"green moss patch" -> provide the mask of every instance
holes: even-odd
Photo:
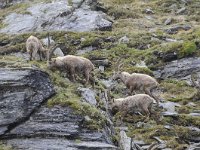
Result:
[[[11,146],[7,146],[3,144],[0,142],[0,150],[12,150],[12,147]]]
[[[172,80],[167,80],[169,81],[165,81],[161,83],[161,85],[165,90],[165,91],[161,96],[167,100],[171,101],[176,102],[187,100],[191,100],[192,98],[196,96],[197,91],[198,90],[194,88],[187,85],[185,82]]]
[[[150,144],[155,141],[156,140],[152,137],[158,137],[162,140],[166,142],[168,147],[171,148],[176,149],[182,147],[188,147],[188,145],[187,141],[193,138],[194,137],[198,137],[200,133],[192,131],[186,127],[180,126],[174,126],[170,129],[168,129],[161,125],[154,125],[152,128],[152,126],[136,129],[129,129],[132,130],[128,132],[128,135],[137,139],[142,140],[146,140],[144,141]]]

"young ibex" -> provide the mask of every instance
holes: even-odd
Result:
[[[112,105],[111,108],[112,110],[117,108],[118,110],[122,112],[122,118],[124,118],[127,113],[130,112],[134,110],[138,110],[145,114],[147,117],[148,119],[151,114],[152,105],[155,100],[153,98],[146,94],[135,94],[137,95],[129,96],[125,98],[114,99],[111,105]]]
[[[62,71],[66,71],[69,72],[70,78],[71,76],[72,81],[75,81],[75,73],[79,74],[80,76],[82,73],[86,80],[85,83],[86,85],[91,77],[90,74],[93,69],[94,71],[94,66],[90,60],[86,58],[79,56],[70,55],[66,55],[66,56],[54,58],[49,63],[48,68],[52,70],[54,69],[58,69]]]
[[[45,49],[42,45],[42,44],[38,38],[34,36],[31,35],[27,40],[26,43],[26,49],[27,51],[30,55],[30,60],[36,60],[36,55],[39,54],[40,60],[42,60],[44,56],[46,60],[49,60],[49,49]]]
[[[159,83],[152,77],[148,75],[139,73],[134,73],[130,74],[127,72],[117,72],[113,77],[114,81],[116,79],[120,79],[130,91],[130,93],[131,95],[136,94],[135,90],[140,90],[138,91],[144,92],[144,93],[149,95],[155,99],[156,99],[157,105],[159,105],[159,98],[153,94],[152,95],[152,90],[158,87],[159,85]]]

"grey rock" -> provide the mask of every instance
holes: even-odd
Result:
[[[53,53],[55,57],[56,56],[60,56],[60,57],[64,56],[64,55],[63,51],[59,48],[56,48]]]
[[[200,113],[191,113],[188,115],[195,116],[200,116]]]
[[[29,8],[26,10],[31,14],[23,14],[11,13],[10,15],[6,16],[6,19],[2,21],[7,25],[6,27],[0,30],[1,33],[22,33],[36,31],[50,31],[48,30],[55,31],[80,31],[103,30],[110,30],[112,27],[112,22],[108,21],[105,16],[107,16],[102,12],[92,11],[86,2],[87,1],[78,1],[76,2],[80,5],[77,7],[68,6],[68,5],[67,1],[63,0],[56,0],[51,3],[44,3],[34,4]],[[75,1],[72,2],[75,4]],[[95,0],[91,2],[95,2]]]
[[[21,149],[23,150],[27,149],[34,150],[32,149],[40,150],[57,149],[61,150],[70,149],[74,150],[87,149],[92,149],[94,148],[100,150],[112,150],[116,148],[112,144],[112,142],[107,140],[108,139],[107,135],[102,132],[95,131],[91,131],[83,127],[82,124],[84,117],[74,114],[73,110],[67,107],[55,106],[51,108],[45,107],[47,106],[42,106],[35,114],[31,116],[29,120],[21,124],[15,128],[5,135],[4,136],[9,140],[5,140],[6,143],[11,145],[17,149]]]
[[[50,46],[55,44],[55,41],[51,38],[53,37],[49,37],[50,43],[50,45],[48,45],[48,38],[46,38],[41,40],[45,46]]]
[[[147,10],[146,8],[144,12],[147,14],[154,14],[153,10],[149,8],[147,8]]]
[[[92,120],[89,116],[85,116],[84,119],[87,123],[88,122]]]
[[[145,62],[146,61],[141,61],[135,65],[137,67],[148,68]]]
[[[134,143],[141,146],[146,145],[146,143],[144,141],[140,140],[135,140],[134,138],[133,142],[134,140]]]
[[[99,69],[102,74],[105,70],[104,66],[99,66]]]
[[[175,107],[181,107],[181,105],[177,103],[168,101],[164,103],[160,103],[160,107],[161,105],[165,110],[166,108],[166,112],[163,113],[167,114],[177,114],[176,110],[175,112]]]
[[[168,42],[177,42],[177,40],[175,39],[170,38],[166,38],[165,41]]]
[[[189,150],[199,150],[200,148],[200,143],[199,142],[197,143],[190,143],[190,145],[188,149]]]
[[[184,80],[188,83],[191,84],[191,74],[194,73],[196,73],[199,77],[200,73],[200,58],[198,57],[195,57],[191,58],[185,58],[178,60],[173,61],[168,63],[164,66],[160,68],[156,71],[153,72],[154,76],[157,78],[163,79],[172,78],[180,80]]]
[[[164,24],[166,25],[170,25],[172,23],[172,19],[170,18],[169,18],[165,20]]]
[[[29,138],[27,139],[18,139],[8,140],[7,143],[11,145],[17,149],[24,150],[87,150],[91,149],[100,150],[116,150],[116,147],[112,145],[100,142],[90,141],[92,142],[83,141],[79,141],[77,138],[77,142],[72,140],[63,139],[51,138],[44,139],[38,138]]]
[[[161,114],[166,117],[178,117],[178,113],[174,112],[170,113],[172,112],[169,112],[165,111],[167,112],[162,112]]]
[[[9,55],[13,56],[24,59],[24,60],[28,61],[30,56],[26,51],[26,53],[18,52],[16,53],[12,53]]]
[[[91,60],[93,64],[97,65],[98,66],[103,66],[108,67],[112,64],[111,63],[108,59],[101,59],[97,60],[98,59],[95,60]]]
[[[44,101],[55,93],[53,86],[50,82],[50,80],[47,73],[46,75],[46,73],[39,70],[27,69],[0,69],[0,100],[1,98],[0,105],[0,117],[1,135],[5,133],[7,127],[9,130],[15,126],[19,123],[25,121]],[[3,131],[1,130],[4,129]]]
[[[130,150],[131,148],[131,138],[127,136],[125,131],[120,131],[120,140],[119,145],[120,143],[120,148],[124,150]]]
[[[119,39],[119,43],[129,43],[129,38],[126,36],[124,36]]]
[[[186,12],[186,8],[184,7],[182,8],[178,10],[177,10],[176,14],[180,14],[178,15],[183,14]]]
[[[90,52],[94,50],[94,47],[92,46],[88,46],[90,47],[84,47],[83,49],[79,50],[76,51],[78,55],[82,55],[88,52]]]
[[[165,62],[169,62],[175,60],[177,60],[178,56],[177,53],[172,51],[173,52],[164,52],[154,51],[154,55],[155,55],[159,58],[163,60]]]
[[[198,105],[192,102],[190,102],[185,106],[190,106],[194,107]]]
[[[96,93],[94,91],[88,88],[83,88],[79,87],[77,90],[80,92],[83,99],[90,104],[95,106],[97,104],[96,97],[95,99]]]
[[[179,32],[177,31],[183,30],[187,31],[191,29],[192,27],[189,25],[177,25],[170,27],[170,28],[165,30],[166,33],[171,34],[175,34]]]
[[[101,80],[102,84],[103,83],[106,88],[109,88],[115,84],[115,82],[111,79],[107,80]]]

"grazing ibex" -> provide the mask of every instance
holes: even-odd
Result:
[[[155,99],[156,99],[157,105],[159,105],[159,98],[153,94],[152,95],[152,90],[157,88],[159,85],[159,83],[152,77],[148,75],[139,73],[134,73],[130,74],[127,72],[120,72],[118,68],[118,72],[114,74],[112,78],[113,80],[120,79],[130,91],[130,93],[131,95],[136,94],[135,90],[138,90],[144,92],[144,93],[149,95]]]
[[[148,119],[151,114],[152,105],[155,100],[153,98],[146,94],[135,94],[137,95],[129,96],[125,98],[114,99],[111,105],[112,105],[111,108],[112,110],[118,108],[116,109],[119,109],[117,110],[122,112],[122,118],[124,118],[127,113],[135,110],[138,110],[145,114],[147,117]]]
[[[49,60],[49,49],[45,49],[42,45],[42,44],[38,38],[34,36],[31,35],[27,40],[26,43],[26,49],[27,51],[30,55],[30,60],[36,60],[36,56],[38,53],[41,61],[44,56],[46,60]]]
[[[83,74],[86,80],[85,83],[86,85],[91,77],[90,74],[93,69],[94,71],[94,66],[90,60],[86,58],[79,56],[70,55],[66,55],[66,56],[54,58],[49,62],[48,68],[52,70],[54,69],[58,69],[60,70],[69,72],[70,78],[71,76],[72,81],[75,81],[75,73],[80,74],[78,75]]]

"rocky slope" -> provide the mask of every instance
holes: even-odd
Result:
[[[6,6],[0,3],[3,7],[0,11],[0,64],[2,72],[15,72],[10,74],[20,86],[17,91],[5,92],[9,89],[5,85],[8,79],[3,76],[0,88],[6,89],[1,97],[0,118],[4,122],[1,126],[1,140],[5,146],[2,145],[3,149],[51,149],[104,149],[115,149],[119,147],[123,149],[165,149],[175,149],[180,150],[184,149],[197,150],[200,146],[200,108],[199,93],[200,85],[199,81],[200,19],[199,8],[200,4],[198,0],[156,0],[152,1],[130,0],[102,0],[98,1],[92,0],[82,0],[64,1],[60,0],[48,1],[15,1]],[[111,95],[116,98],[127,96],[127,90],[123,84],[111,80],[113,70],[117,70],[117,61],[120,57],[124,66],[122,71],[145,73],[155,77],[160,82],[160,89],[155,93],[161,97],[160,108],[154,107],[150,120],[146,121],[144,117],[136,114],[128,114],[124,120],[123,124],[119,124],[120,112],[110,118],[109,105],[104,93],[111,84],[113,87]],[[43,40],[44,45],[49,32],[52,41],[59,44],[56,55],[70,54],[83,55],[91,60],[100,71],[95,70],[96,83],[95,87],[81,85],[81,81],[73,84],[61,73],[48,70],[45,62],[33,61],[29,63],[25,48],[25,41],[32,34]],[[42,82],[48,82],[46,90],[53,90],[47,95],[42,95],[43,99],[32,100],[23,107],[27,96],[30,99],[32,93],[36,97],[35,92],[40,94],[40,84],[37,90],[32,92],[32,84],[26,85],[26,81],[20,81],[35,72],[46,76]],[[10,110],[18,115],[10,118]],[[16,105],[11,103],[12,97],[16,98]],[[24,67],[33,68],[24,71]],[[47,74],[51,80],[50,84]],[[13,81],[9,81],[12,86]],[[55,90],[56,94],[52,96]]]

